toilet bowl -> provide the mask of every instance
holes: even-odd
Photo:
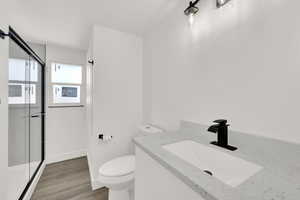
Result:
[[[100,167],[99,172],[99,176],[98,181],[109,189],[109,200],[134,200],[134,193],[133,195],[134,188],[134,183],[135,161],[135,155],[129,155],[125,156],[119,157],[107,162]],[[152,134],[164,132],[160,129],[149,125],[144,125],[139,128],[139,136],[146,136]]]
[[[128,156],[119,157],[108,162],[101,166],[99,170],[99,181],[108,188],[109,188],[109,200],[130,200],[130,191],[133,190],[134,177],[135,165],[135,156],[133,155],[126,155]]]

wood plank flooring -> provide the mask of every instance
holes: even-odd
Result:
[[[93,192],[91,188],[89,171],[86,156],[81,158],[75,159],[61,162],[53,164],[47,165],[38,183],[34,193],[31,200],[108,200],[108,189],[104,188],[94,191]]]

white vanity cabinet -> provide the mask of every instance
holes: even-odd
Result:
[[[138,200],[200,200],[204,200],[199,194],[194,191],[187,185],[175,176],[158,162],[151,157],[140,148],[136,146],[136,163],[135,186],[135,199]]]

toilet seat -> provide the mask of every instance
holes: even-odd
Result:
[[[106,185],[104,186],[117,190],[121,189],[125,187],[131,188],[134,182],[134,173],[132,173],[124,176],[114,177],[110,177],[99,175],[99,177],[98,177],[101,182],[102,183]]]
[[[106,162],[105,164],[100,167],[99,172],[100,175],[106,177],[119,177],[128,175],[132,174],[135,170],[135,156],[133,155],[129,155],[127,156],[119,157],[110,161]]]
[[[99,170],[99,175],[98,180],[102,183],[107,187],[114,190],[120,190],[124,188],[132,188],[133,186],[134,181],[135,161],[135,156],[133,155],[129,155],[127,156],[119,157],[110,161],[105,163]]]

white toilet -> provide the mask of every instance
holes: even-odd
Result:
[[[108,189],[109,187],[109,200],[129,200],[129,190],[134,188],[133,187],[134,180],[135,160],[135,156],[134,155],[130,155],[126,156],[120,157],[107,162],[99,168],[99,181],[104,184]]]
[[[134,187],[134,183],[135,161],[135,155],[128,155],[126,156],[119,157],[105,163],[99,169],[99,181],[109,189],[109,200],[133,200],[133,193],[131,196],[129,191],[133,191]],[[139,128],[141,136],[157,133],[161,133],[162,130],[152,126],[148,125],[144,125]]]

